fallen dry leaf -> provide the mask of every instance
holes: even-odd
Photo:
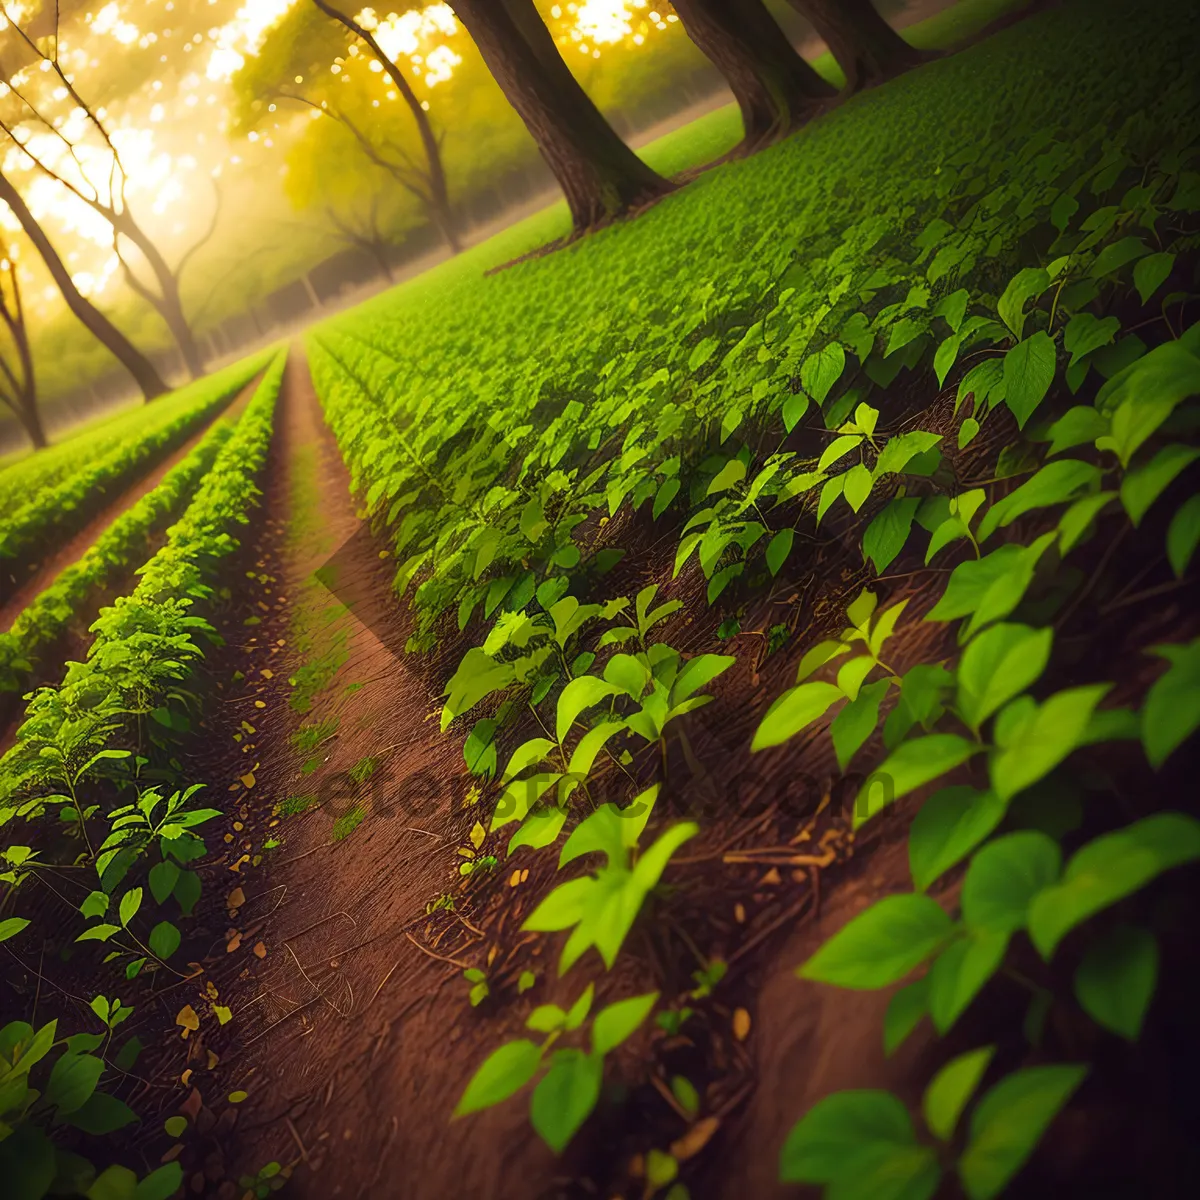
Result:
[[[215,984],[210,979],[206,984],[206,994],[210,1000],[216,1000],[219,996],[219,992]]]
[[[740,903],[736,903],[734,910],[735,919],[738,924],[742,924],[745,922],[746,916],[744,905]]]
[[[739,1008],[733,1013],[732,1027],[735,1038],[739,1041],[744,1041],[749,1034],[751,1027],[751,1019],[747,1009]]]
[[[229,1022],[232,1018],[232,1013],[229,1007],[214,1005],[213,1012],[217,1017],[220,1025],[223,1026]]]
[[[778,885],[781,881],[781,876],[778,868],[773,867],[766,872],[760,881],[761,885],[773,886]]]
[[[677,1160],[684,1161],[698,1154],[707,1144],[720,1126],[720,1119],[713,1115],[698,1121],[680,1138],[670,1145],[670,1152]]]
[[[510,878],[510,887],[515,887],[519,885],[521,877],[521,870],[519,869],[514,870]]]
[[[190,1067],[181,1074],[180,1081],[185,1086],[188,1084],[193,1074],[193,1070]]]
[[[182,1027],[183,1031],[182,1037],[186,1039],[190,1032],[198,1030],[200,1025],[199,1017],[191,1005],[187,1005],[177,1014],[176,1024]]]
[[[220,1060],[218,1056],[213,1051],[209,1050],[207,1052],[207,1069],[212,1070],[217,1066]]]
[[[253,948],[253,952],[255,956],[261,959],[266,958],[267,951],[264,943],[260,941]]]
[[[227,907],[235,910],[241,907],[245,902],[245,896],[242,887],[238,886],[231,891],[227,899]]]
[[[249,861],[250,857],[248,854],[243,854],[236,862],[229,867],[229,870],[235,872],[240,872],[240,869],[243,864]]]
[[[254,774],[252,772],[248,772],[240,777],[240,782],[248,789],[253,788],[256,782]]]
[[[234,953],[240,946],[242,938],[242,934],[239,932],[228,942],[226,947],[227,953]]]

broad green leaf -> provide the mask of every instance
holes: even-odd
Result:
[[[501,778],[501,783],[507,783],[534,764],[539,763],[556,747],[556,743],[549,738],[532,738],[521,744],[512,754]]]
[[[898,989],[889,1002],[884,1021],[884,1039],[885,1053],[889,1058],[915,1029],[920,1020],[928,1011],[929,977],[928,975]]]
[[[898,982],[937,952],[954,927],[950,918],[936,901],[918,893],[885,897],[854,918],[822,946],[797,971],[799,977],[851,989],[874,990]]]
[[[783,1182],[830,1184],[852,1172],[858,1163],[872,1164],[878,1148],[909,1147],[915,1145],[915,1135],[907,1109],[897,1097],[885,1090],[839,1091],[817,1102],[791,1130],[781,1151],[780,1178]]]
[[[1164,871],[1200,858],[1200,821],[1181,813],[1167,812],[1145,818],[1117,832],[1094,839],[1076,852],[1068,862],[1060,882],[1037,895],[1030,906],[1028,923],[1031,939],[1047,961],[1063,937],[1084,920],[1144,886]]]
[[[170,861],[163,861],[151,868],[148,880],[151,892],[156,902],[160,905],[164,904],[173,892],[180,873],[180,868],[174,863]],[[99,912],[93,915],[103,915],[105,909],[101,908]]]
[[[951,943],[936,959],[929,972],[928,1006],[932,1022],[940,1035],[947,1033],[979,992],[1001,967],[1009,941],[1009,934],[981,931]]]
[[[181,1189],[183,1181],[182,1168],[178,1162],[171,1162],[156,1169],[139,1181],[134,1191],[133,1200],[168,1200]]]
[[[88,918],[103,916],[107,911],[110,898],[106,892],[99,890],[91,892],[80,905],[80,911],[82,915]],[[150,873],[153,877],[154,868]]]
[[[94,1092],[80,1108],[71,1114],[68,1121],[70,1125],[87,1133],[98,1136],[112,1133],[137,1121],[138,1117],[130,1107],[115,1097],[99,1092]]]
[[[1090,405],[1079,405],[1071,408],[1048,428],[1051,441],[1047,454],[1051,457],[1077,445],[1090,444],[1110,431],[1110,420]]]
[[[1025,1068],[1008,1075],[987,1091],[971,1115],[969,1141],[958,1163],[958,1172],[970,1200],[990,1200],[1000,1194],[1028,1159],[1047,1128],[1087,1075],[1086,1066],[1058,1065]]]
[[[523,820],[543,795],[563,777],[560,772],[542,772],[523,779],[514,780],[506,787],[497,800],[488,832],[493,832],[515,821]]]
[[[902,550],[908,537],[915,514],[921,502],[919,498],[911,497],[892,500],[874,517],[863,536],[863,559],[871,561],[877,573],[882,574]]]
[[[964,634],[968,637],[984,625],[1004,618],[1018,606],[1029,586],[1040,557],[1056,538],[1056,532],[1043,535],[1028,547],[1010,544],[1002,546],[980,559],[963,562],[954,569],[943,595],[927,616],[926,620],[945,621],[971,615]]]
[[[1162,252],[1152,254],[1141,259],[1134,268],[1133,279],[1143,305],[1147,304],[1151,296],[1159,289],[1169,276],[1174,265],[1176,256],[1171,253]]]
[[[1017,338],[1021,338],[1026,319],[1025,306],[1031,300],[1041,295],[1050,285],[1051,280],[1048,272],[1043,268],[1025,268],[1010,280],[998,302],[997,309],[1000,317]]]
[[[1176,512],[1170,524],[1167,536],[1168,559],[1177,578],[1183,577],[1200,541],[1200,493],[1189,498]]]
[[[500,1103],[518,1091],[533,1078],[542,1060],[542,1050],[527,1038],[503,1044],[485,1060],[468,1085],[454,1112],[454,1117],[462,1116]]]
[[[770,707],[755,732],[751,747],[753,752],[782,744],[822,717],[835,702],[843,697],[843,693],[836,685],[818,681],[801,684],[783,693]]]
[[[792,549],[795,534],[793,529],[787,528],[775,533],[767,547],[765,558],[769,570],[772,576],[776,576],[786,561]]]
[[[0,921],[0,942],[7,941],[22,932],[31,922],[27,919],[12,917]]]
[[[823,472],[865,440],[863,434],[850,434],[840,436],[834,439],[821,455],[817,467],[817,472]]]
[[[519,829],[509,841],[507,851],[509,856],[522,846],[539,849],[551,844],[559,837],[567,819],[568,813],[566,808],[551,807],[530,812]]]
[[[971,931],[1008,935],[1025,926],[1030,901],[1058,879],[1061,868],[1061,853],[1056,842],[1041,831],[1026,830],[1007,834],[984,846],[973,857],[963,883],[961,902],[964,922]]]
[[[148,944],[151,951],[159,958],[165,960],[171,957],[178,948],[181,941],[181,934],[177,927],[169,921],[162,921],[155,925],[150,934]]]
[[[121,924],[127,927],[140,908],[143,896],[142,888],[133,888],[122,897],[119,906],[119,913]]]
[[[1127,237],[1104,247],[1093,264],[1090,273],[1096,279],[1116,272],[1129,263],[1149,253],[1142,238],[1134,237]]]
[[[134,1172],[123,1166],[114,1164],[102,1172],[94,1181],[86,1194],[88,1200],[137,1200],[137,1177]]]
[[[564,1016],[563,1026],[566,1031],[573,1031],[581,1026],[590,1011],[594,996],[594,985],[589,983],[585,989]]]
[[[832,342],[820,351],[806,358],[801,368],[801,383],[803,390],[813,398],[818,405],[822,405],[833,387],[842,376],[846,362],[845,349],[838,343]]]
[[[559,697],[556,713],[556,740],[561,744],[577,719],[584,711],[617,692],[617,687],[603,679],[592,676],[584,676],[570,681],[564,688]]]
[[[920,724],[927,733],[944,711],[943,698],[953,684],[954,676],[937,663],[919,663],[903,675],[900,687],[900,695],[884,725],[884,745],[889,750],[894,750],[915,726]]]
[[[1123,923],[1089,948],[1074,975],[1074,992],[1081,1006],[1098,1024],[1132,1042],[1136,1042],[1157,984],[1159,955],[1157,941],[1151,932]]]
[[[844,642],[833,640],[826,640],[817,644],[803,655],[797,670],[796,682],[801,683],[816,671],[829,662],[851,651],[851,646]]]
[[[1146,512],[1181,472],[1200,457],[1200,449],[1177,443],[1173,443],[1161,448],[1150,461],[1127,471],[1120,487],[1120,498],[1135,527],[1139,525]]]
[[[600,1096],[603,1072],[603,1059],[574,1049],[555,1053],[550,1068],[534,1090],[530,1108],[530,1121],[537,1133],[556,1154],[561,1154],[580,1127],[593,1110]]]
[[[889,438],[878,458],[874,470],[875,479],[879,479],[885,474],[903,472],[906,466],[915,458],[929,452],[942,441],[942,436],[928,431],[916,430],[898,436]]]
[[[1095,401],[1097,409],[1111,415],[1113,426],[1111,444],[1100,438],[1100,448],[1113,448],[1126,465],[1139,445],[1157,429],[1182,401],[1200,392],[1200,353],[1179,341],[1167,342],[1134,361],[1113,375],[1101,389]]]
[[[790,434],[805,414],[809,405],[809,398],[803,391],[788,396],[781,410],[781,414],[786,431]]]
[[[55,1179],[57,1171],[55,1147],[47,1135],[31,1121],[19,1121],[13,1130],[0,1144],[0,1177],[4,1182],[5,1195],[13,1200],[42,1200]]]
[[[854,828],[858,828],[878,812],[906,794],[940,777],[968,760],[980,747],[965,738],[952,734],[933,734],[903,742],[864,783],[854,802]]]
[[[593,1052],[597,1057],[602,1058],[624,1042],[641,1026],[657,1001],[660,993],[655,992],[634,997],[608,1005],[597,1013],[592,1025],[591,1035]]]
[[[737,657],[726,655],[702,654],[689,659],[679,671],[671,688],[671,703],[675,705],[686,700],[734,665]]]
[[[1041,403],[1054,380],[1056,365],[1055,344],[1047,332],[1038,331],[1007,352],[1003,362],[1005,402],[1015,417],[1019,428],[1023,429],[1029,418]]]
[[[963,654],[957,673],[957,707],[962,720],[977,733],[983,722],[1003,705],[1037,681],[1048,663],[1053,637],[1051,627],[1036,629],[1022,624],[1000,623],[986,629],[971,640]]]
[[[910,868],[916,890],[924,891],[948,870],[959,863],[992,833],[1004,818],[1007,805],[992,792],[979,792],[965,785],[942,789],[930,798],[917,813],[910,829],[908,846]]]
[[[884,679],[862,688],[854,699],[840,710],[832,722],[830,731],[840,770],[844,773],[854,756],[878,726],[880,705],[891,683],[891,679]]]
[[[747,471],[746,464],[739,459],[734,458],[727,461],[724,466],[709,484],[706,494],[711,496],[730,489],[745,478]]]
[[[1073,503],[1064,513],[1058,524],[1061,553],[1066,554],[1076,545],[1101,512],[1116,498],[1116,492],[1102,491],[1081,498]]]
[[[1099,318],[1087,311],[1075,314],[1064,328],[1064,348],[1071,356],[1071,366],[1094,351],[1112,342],[1120,329],[1120,320],[1115,317]]]
[[[1100,470],[1092,464],[1076,459],[1061,459],[1048,464],[1008,496],[992,505],[985,514],[978,527],[977,538],[982,543],[998,528],[1005,526],[1026,513],[1041,508],[1065,502],[1081,489],[1097,484],[1102,476]]]
[[[1010,703],[1010,719],[1002,724],[1003,712],[996,725],[997,750],[990,756],[989,771],[993,790],[1005,801],[1044,777],[1069,755],[1083,739],[1095,708],[1111,687],[1107,683],[1064,690],[1052,696],[1043,703],[1013,708],[1020,700]]]
[[[43,1098],[48,1106],[56,1107],[60,1114],[70,1114],[80,1108],[92,1094],[104,1069],[104,1062],[100,1058],[90,1055],[67,1052],[60,1056],[53,1065]]]
[[[1155,648],[1155,652],[1168,660],[1171,667],[1150,687],[1141,715],[1141,736],[1148,759],[1156,769],[1200,726],[1200,637],[1186,645],[1163,646]]]
[[[871,470],[860,462],[854,466],[846,473],[843,488],[843,494],[853,510],[857,513],[869,497],[874,480]]]
[[[995,1053],[995,1046],[986,1046],[957,1056],[940,1069],[926,1089],[922,1101],[922,1112],[929,1130],[942,1141],[950,1140],[963,1110],[974,1094]]]

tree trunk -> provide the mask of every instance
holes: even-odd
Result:
[[[117,215],[113,222],[114,231],[130,240],[144,256],[158,284],[159,294],[135,285],[135,289],[159,312],[180,351],[191,379],[197,379],[204,374],[204,359],[183,310],[177,277],[168,265],[157,247],[126,210]],[[134,283],[130,271],[126,275]]]
[[[371,32],[350,16],[335,8],[324,0],[312,0],[316,7],[330,18],[340,23],[362,40],[376,57],[410,110],[417,127],[428,168],[430,191],[429,205],[434,222],[453,253],[458,254],[462,249],[449,199],[448,187],[439,145],[428,116],[400,68],[384,53]]]
[[[66,267],[17,190],[5,176],[0,175],[0,199],[8,205],[44,261],[69,308],[84,325],[126,368],[136,381],[146,400],[151,400],[168,390],[152,363],[136,349],[102,312],[83,297],[74,284]]]
[[[845,92],[853,92],[895,76],[926,60],[928,56],[907,43],[876,10],[871,0],[790,0],[791,4],[810,22],[825,42],[846,77]]]
[[[752,146],[787,133],[810,117],[819,103],[835,95],[834,89],[798,54],[760,0],[677,0],[673,5],[689,37],[725,77],[741,110],[745,145]]]
[[[565,195],[577,233],[599,225],[673,190],[674,185],[654,172],[618,137],[568,69],[531,0],[452,0],[451,6],[472,37],[493,77],[525,124]]]

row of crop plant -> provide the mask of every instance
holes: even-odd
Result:
[[[202,828],[221,812],[201,805],[200,786],[180,777],[174,750],[202,703],[190,680],[215,632],[205,614],[214,604],[222,563],[238,548],[238,534],[254,517],[286,355],[277,354],[233,432],[222,437],[215,459],[180,520],[169,529],[166,544],[142,567],[137,588],[101,611],[85,661],[69,663],[62,683],[33,692],[14,747],[0,760],[0,824],[4,829],[1,882],[5,890],[0,937],[18,951],[39,933],[53,942],[67,933],[83,952],[91,942],[113,970],[112,994],[91,999],[96,1029],[66,1032],[54,1020],[38,1028],[17,1020],[0,1029],[0,1115],[6,1135],[0,1142],[0,1174],[20,1200],[79,1193],[143,1200],[164,1200],[182,1185],[182,1170],[174,1160],[141,1178],[121,1164],[97,1172],[92,1160],[110,1158],[101,1139],[133,1123],[138,1116],[115,1092],[133,1066],[141,1043],[116,1032],[134,1009],[115,994],[146,973],[174,974],[185,922],[200,898],[206,850]],[[78,901],[74,921],[40,929],[37,908],[20,915],[30,879],[55,873],[64,863],[83,867],[91,877]]]

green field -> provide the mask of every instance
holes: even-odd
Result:
[[[1191,1134],[1177,1109],[1196,1050],[1191,964],[1200,822],[1192,792],[1200,698],[1196,549],[1200,544],[1200,330],[1195,310],[1200,219],[1199,25],[1187,0],[1074,0],[837,105],[781,143],[702,173],[635,217],[523,259],[570,230],[558,204],[203,388],[193,414],[266,368],[244,413],[210,430],[162,482],[0,637],[0,691],[41,682],[20,704],[0,766],[5,891],[0,936],[21,962],[62,954],[105,1033],[62,1002],[4,1030],[0,1112],[24,1141],[0,1140],[0,1173],[36,1152],[58,1173],[72,1165],[62,1127],[112,1126],[96,1161],[136,1161],[164,1200],[206,1149],[185,1095],[253,1118],[226,1121],[230,1182],[263,1197],[279,1182],[318,1196],[330,1183],[378,1195],[382,1170],[403,1195],[538,1195],[773,1196],[804,1183],[840,1199],[1183,1194]],[[42,470],[45,484],[4,536],[61,544],[56,491],[87,504],[89,471],[125,471],[154,434],[127,418],[0,472],[13,496]],[[738,138],[736,111],[722,108],[644,149],[648,161],[671,174],[724,153]],[[965,38],[1014,5],[980,0],[927,21],[913,39],[937,47]],[[96,1080],[33,1106],[21,1057],[38,1038],[46,1069]],[[158,1098],[135,1091],[125,1033],[157,1046]],[[58,870],[87,875],[70,893],[35,901]],[[53,639],[68,638],[77,662],[44,662]],[[117,990],[137,1021],[114,1038]]]

